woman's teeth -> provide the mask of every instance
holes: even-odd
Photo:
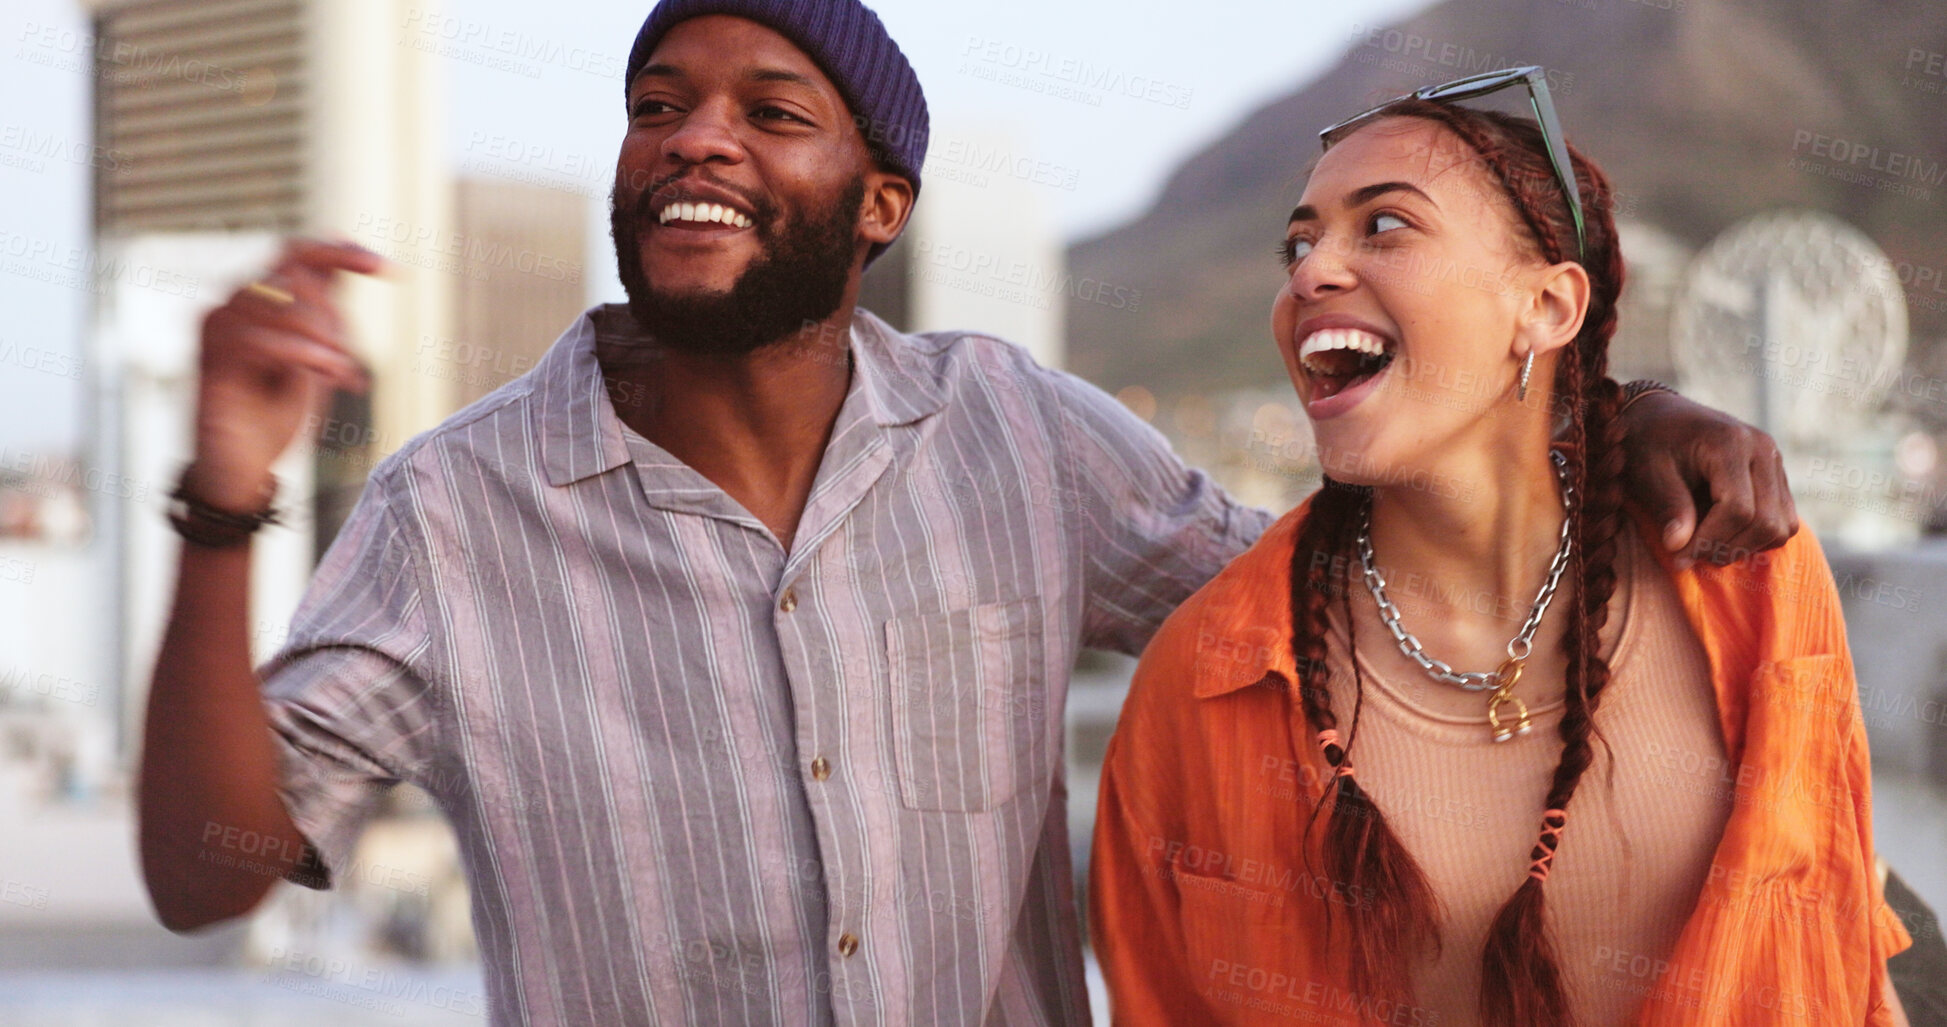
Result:
[[[1300,361],[1307,361],[1317,353],[1341,350],[1348,350],[1376,357],[1384,356],[1386,352],[1385,341],[1374,334],[1355,329],[1323,329],[1313,333],[1304,340],[1299,351]]]
[[[1356,329],[1324,329],[1313,333],[1303,340],[1298,353],[1300,365],[1316,381],[1321,396],[1329,396],[1384,370],[1393,359],[1385,340],[1375,334]]]

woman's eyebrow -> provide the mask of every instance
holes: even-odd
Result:
[[[1348,209],[1360,206],[1380,196],[1394,192],[1406,192],[1416,195],[1437,209],[1438,205],[1427,193],[1412,184],[1401,181],[1388,181],[1360,187],[1348,195],[1345,205]],[[1288,223],[1317,220],[1319,212],[1310,204],[1301,204],[1293,209]]]

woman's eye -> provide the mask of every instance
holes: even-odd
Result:
[[[1278,251],[1284,265],[1288,267],[1304,259],[1312,250],[1314,246],[1313,241],[1303,238],[1292,238],[1284,241],[1279,247]]]
[[[1408,227],[1407,222],[1398,215],[1387,213],[1378,213],[1373,218],[1371,224],[1373,234],[1378,234],[1398,228]]]

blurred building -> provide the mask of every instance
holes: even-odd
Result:
[[[165,617],[176,544],[160,515],[163,497],[190,448],[196,334],[203,312],[260,271],[286,234],[353,235],[394,259],[395,270],[385,281],[348,281],[342,295],[349,334],[374,373],[368,415],[347,424],[327,416],[311,434],[386,452],[451,409],[446,379],[414,371],[414,340],[450,334],[453,278],[411,246],[449,231],[450,190],[437,144],[440,101],[434,57],[397,41],[397,25],[424,4],[385,0],[95,0],[97,146],[115,159],[98,162],[97,231],[101,284],[95,349],[100,423],[96,459],[121,478],[146,485],[147,503],[105,502],[100,520],[119,607],[109,636],[120,648],[116,678],[126,729],[139,722],[141,693]],[[340,520],[370,461],[315,461],[309,447],[298,446],[279,470],[298,531],[268,531],[257,547],[254,614],[262,624],[283,624],[309,576],[318,542]],[[281,639],[281,631],[258,632],[259,659]],[[310,530],[315,515],[328,530]]]
[[[552,343],[586,309],[586,269],[581,258],[588,244],[587,206],[578,193],[510,181],[462,178],[456,185],[456,224],[459,237],[476,242],[473,258],[455,284],[456,309],[451,337],[421,341],[415,347],[422,373],[449,374],[448,406],[455,411],[531,370]]]
[[[1096,288],[1095,283],[1077,279],[1066,266],[1065,251],[1046,202],[1048,165],[1026,155],[1005,129],[937,127],[922,174],[923,191],[906,231],[865,276],[859,303],[903,331],[975,330],[1024,346],[1044,367],[1063,367],[1065,309],[1078,290]]]
[[[58,258],[95,300],[83,369],[94,417],[80,462],[10,460],[23,479],[0,486],[0,612],[13,611],[0,665],[0,862],[47,901],[0,904],[0,946],[20,959],[74,967],[217,959],[243,942],[236,929],[188,942],[170,937],[153,921],[135,862],[128,785],[153,663],[174,582],[177,541],[164,519],[167,493],[191,451],[198,333],[205,312],[262,272],[289,234],[354,238],[390,257],[394,269],[382,280],[346,281],[340,299],[354,346],[373,371],[374,391],[322,414],[277,468],[287,526],[265,530],[254,545],[252,649],[260,662],[277,647],[320,553],[376,460],[457,408],[453,374],[434,367],[441,354],[421,343],[453,337],[458,275],[452,268],[454,195],[441,146],[440,58],[400,37],[399,27],[437,7],[420,0],[79,0],[93,27],[84,40],[94,82],[95,245]]]
[[[178,544],[163,518],[165,496],[191,448],[197,336],[203,314],[272,261],[286,235],[351,238],[386,257],[392,266],[381,280],[347,278],[339,296],[352,344],[373,372],[370,395],[338,394],[278,467],[289,527],[267,529],[253,548],[253,656],[260,663],[282,643],[293,607],[376,462],[463,406],[532,368],[546,347],[586,305],[587,210],[579,195],[515,183],[452,180],[442,145],[442,65],[433,33],[410,29],[438,23],[437,4],[404,0],[94,0],[98,150],[111,156],[97,170],[98,300],[94,346],[98,480],[120,484],[95,495],[100,602],[109,612],[88,649],[105,652],[100,680],[109,682],[94,732],[110,741],[47,745],[39,763],[56,768],[98,748],[132,762],[149,676],[167,614]],[[412,887],[352,880],[326,896],[280,888],[264,911],[215,950],[259,957],[280,947],[363,956],[465,960],[473,954],[467,900],[450,831],[423,795],[402,788],[360,841],[361,864],[412,869]],[[123,935],[157,935],[127,845],[96,845],[112,858],[76,868],[56,890],[111,896],[88,915],[128,924]],[[75,830],[127,835],[127,798]],[[41,796],[59,793],[60,773],[42,770]],[[97,931],[98,925],[48,927],[38,935]],[[147,952],[182,950],[169,939]]]

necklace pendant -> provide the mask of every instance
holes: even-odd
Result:
[[[1493,740],[1498,743],[1509,741],[1516,736],[1526,734],[1532,729],[1528,711],[1524,703],[1517,697],[1497,693],[1490,701],[1488,707],[1488,720],[1493,732]],[[1504,723],[1501,717],[1500,706],[1511,703],[1515,706],[1515,719],[1513,724]]]
[[[1499,684],[1488,703],[1487,715],[1495,743],[1506,742],[1518,735],[1526,734],[1532,729],[1529,712],[1523,701],[1512,693],[1522,674],[1523,662],[1510,657],[1496,672]],[[1509,704],[1514,706],[1515,721],[1511,724],[1503,723],[1500,707]]]

